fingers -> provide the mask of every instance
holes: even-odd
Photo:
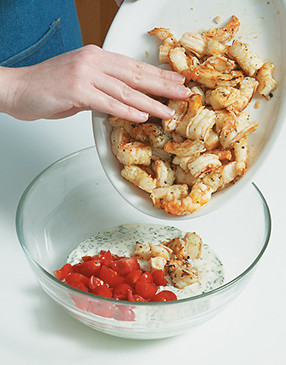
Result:
[[[107,52],[107,56],[110,62],[106,62],[103,68],[105,73],[124,82],[133,88],[156,95],[164,96],[170,98],[183,99],[189,97],[189,90],[182,85],[184,82],[184,77],[176,72],[163,70],[154,66],[132,59],[128,57]]]
[[[172,117],[174,113],[172,109],[153,99],[133,89],[121,81],[107,75],[101,74],[94,82],[94,86],[98,89],[112,97],[117,100],[136,109],[160,118],[164,119],[168,119]]]
[[[93,87],[90,89],[86,90],[86,95],[84,95],[85,104],[85,108],[97,110],[97,111],[109,114],[125,119],[135,122],[145,122],[149,117],[148,113],[143,112],[121,102],[113,97],[106,94],[102,91]]]

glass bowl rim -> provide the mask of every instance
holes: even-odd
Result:
[[[59,280],[40,265],[31,255],[25,244],[20,223],[26,200],[27,199],[32,188],[46,172],[65,161],[73,159],[76,156],[90,151],[91,150],[96,150],[96,146],[90,146],[67,155],[59,159],[41,171],[28,185],[22,195],[17,206],[15,223],[17,236],[20,244],[25,254],[32,264],[36,266],[40,271],[57,285],[63,288],[82,295],[105,302],[117,304],[137,306],[151,306],[172,305],[185,302],[190,302],[212,296],[223,291],[229,287],[233,286],[237,282],[247,275],[256,265],[259,261],[267,248],[271,235],[272,223],[270,209],[264,196],[256,184],[253,181],[252,184],[259,196],[266,213],[265,213],[267,233],[263,246],[254,260],[243,272],[230,281],[210,291],[186,298],[175,301],[159,302],[132,302],[124,300],[120,300],[98,296],[91,293],[84,292],[70,286]]]

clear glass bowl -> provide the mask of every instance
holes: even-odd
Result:
[[[17,210],[16,223],[18,238],[37,279],[46,293],[76,319],[99,331],[120,337],[144,339],[161,338],[179,334],[210,318],[226,306],[244,288],[266,248],[270,237],[271,223],[269,208],[258,188],[250,184],[237,196],[221,208],[205,216],[187,221],[177,221],[171,217],[169,221],[152,218],[139,212],[124,201],[114,189],[106,177],[99,162],[96,151],[93,147],[75,153],[51,165],[32,181],[22,196]],[[217,289],[194,297],[173,302],[157,303],[135,303],[107,299],[79,291],[59,281],[53,276],[53,272],[65,263],[67,255],[82,241],[100,231],[122,224],[134,223],[172,225],[184,231],[196,231],[215,252],[224,264],[225,276],[225,283]]]

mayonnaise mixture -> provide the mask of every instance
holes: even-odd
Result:
[[[80,243],[77,248],[70,253],[66,262],[73,265],[81,261],[81,256],[90,256],[99,254],[100,250],[110,250],[112,254],[123,256],[132,257],[134,246],[136,242],[158,244],[164,241],[168,241],[176,237],[184,237],[185,233],[175,227],[158,225],[134,224],[130,225],[121,225],[99,233]],[[178,299],[182,299],[204,293],[216,288],[223,284],[224,278],[223,265],[211,248],[207,245],[203,243],[201,258],[194,260],[189,260],[193,267],[198,271],[200,283],[195,283],[182,289],[177,289],[170,283],[165,287],[159,287],[159,290],[171,290],[176,294]],[[149,269],[145,262],[139,261],[142,268]]]

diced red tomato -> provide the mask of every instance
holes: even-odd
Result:
[[[99,275],[100,279],[101,279],[110,286],[113,287],[114,287],[123,282],[124,281],[124,277],[120,275],[114,270],[113,269],[106,266],[107,265],[102,265]]]
[[[83,262],[89,261],[94,259],[93,258],[92,256],[83,256],[82,258]]]
[[[129,283],[131,285],[135,285],[136,282],[142,274],[142,270],[134,270],[130,272],[125,276],[125,282]]]
[[[89,279],[85,276],[79,273],[70,273],[65,279],[65,283],[73,287],[83,291],[86,291],[88,285]]]
[[[136,282],[135,287],[136,293],[143,297],[143,298],[148,299],[152,298],[156,293],[157,291],[157,286],[153,283],[141,281],[139,281],[140,279]]]
[[[137,294],[133,294],[132,292],[133,291],[129,289],[127,292],[127,295],[128,301],[137,302],[148,302],[148,300]]]
[[[130,284],[126,283],[122,282],[124,283],[121,283],[115,287],[113,293],[113,297],[114,299],[125,300],[127,299],[128,290],[132,290],[132,288]]]
[[[144,272],[139,278],[138,281],[144,282],[153,283],[153,279],[152,274],[148,271]]]
[[[100,262],[97,260],[96,260],[93,259],[88,261],[74,265],[73,270],[71,271],[78,273],[79,273],[88,277],[92,277],[90,276],[95,275],[97,276],[100,270],[101,266]]]
[[[99,279],[100,278],[93,276],[95,275],[92,275],[89,280],[88,287],[92,290],[93,290],[97,287],[104,284],[103,280]]]
[[[136,258],[125,258],[114,261],[111,265],[111,267],[121,275],[125,275],[134,270],[136,270],[140,269],[140,266]]]
[[[172,292],[167,290],[163,290],[152,297],[151,300],[153,302],[160,302],[173,301],[177,300],[177,298],[176,294]]]
[[[65,264],[61,269],[57,270],[54,271],[54,275],[58,278],[57,279],[61,280],[61,281],[65,279],[67,275],[71,273],[72,269],[72,268],[71,264]]]
[[[165,286],[167,285],[167,281],[164,276],[164,271],[162,270],[155,270],[152,274],[153,279],[154,283],[158,286]]]
[[[108,298],[112,298],[113,294],[112,288],[108,287],[108,285],[104,284],[95,288],[92,292],[92,293],[97,295],[100,296]]]

